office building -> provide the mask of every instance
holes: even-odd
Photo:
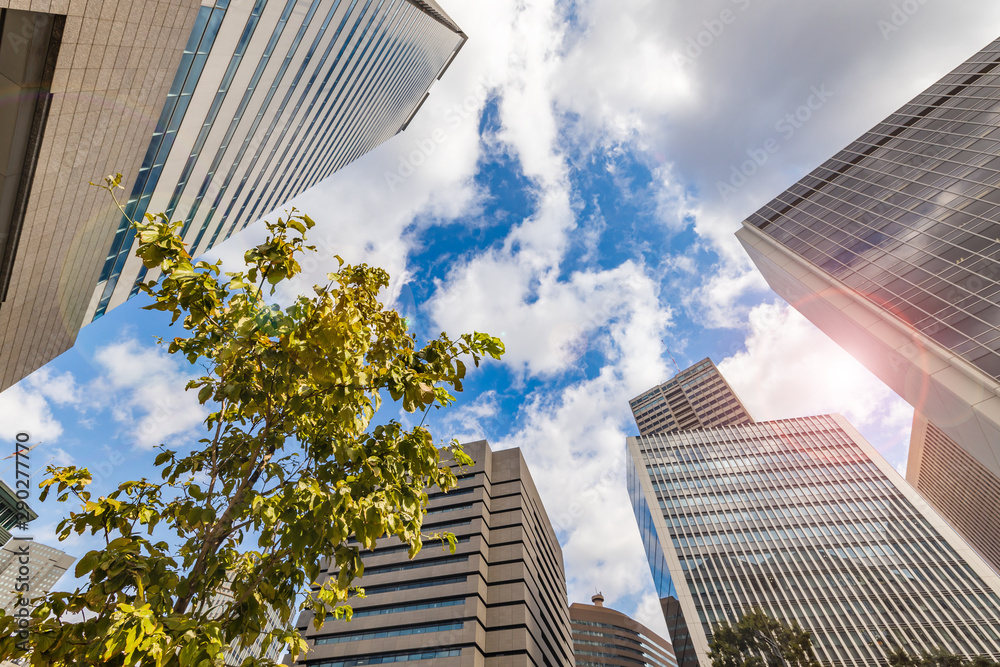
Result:
[[[645,667],[678,667],[670,643],[623,613],[604,607],[604,597],[599,593],[592,597],[592,604],[573,603],[570,608],[574,647],[577,667],[634,667],[638,665]]]
[[[18,508],[20,502],[14,490],[0,479],[0,546],[5,545],[12,537],[10,531],[17,527],[24,527],[29,522],[37,518],[37,514],[29,507],[22,510]]]
[[[128,220],[162,212],[172,220],[183,221],[183,236],[192,255],[200,254],[406,128],[426,96],[468,38],[436,3],[419,0],[348,2],[341,0],[216,0],[201,7],[164,106],[135,179],[114,239],[110,244],[87,310],[87,322],[138,293],[137,283],[151,278],[134,255],[136,242]]]
[[[310,652],[296,664],[312,667],[337,667],[423,660],[436,666],[487,666],[573,665],[573,645],[561,549],[519,449],[491,452],[485,440],[463,446],[476,463],[474,467],[458,470],[460,486],[446,494],[432,492],[422,532],[453,532],[458,541],[455,554],[429,541],[412,561],[408,558],[407,547],[392,539],[382,540],[373,552],[364,552],[365,571],[360,583],[367,597],[353,600],[353,621],[328,620],[320,631],[313,630],[311,613],[303,612],[296,624],[308,642]]]
[[[182,222],[185,240],[194,254],[201,253],[404,129],[467,38],[433,0],[387,0],[383,2],[327,0],[32,0],[29,13],[26,2],[0,0],[0,93],[19,102],[0,107],[0,390],[5,389],[72,346],[79,328],[138,292],[137,281],[154,278],[133,255],[136,243],[127,219],[163,212]],[[123,173],[125,217],[116,209],[107,193],[87,184],[117,172]]]
[[[667,382],[651,389],[630,401],[630,407],[641,435],[664,433],[734,424],[753,423],[749,412],[711,360],[706,358],[679,373]]]
[[[245,648],[231,647],[224,655],[225,664],[229,667],[239,667],[247,657],[273,661],[277,661],[286,648],[283,643],[271,642],[265,651],[263,646],[268,634],[278,627],[284,627],[289,619],[281,615],[275,608],[268,605],[266,622],[260,629],[259,635],[253,644]],[[215,595],[210,602],[210,617],[216,618],[222,613],[224,606],[230,603],[233,598],[231,587],[227,581]]]
[[[984,487],[1000,489],[1000,191],[1000,44],[998,40],[984,49],[744,221],[737,236],[772,288],[912,405],[939,432],[977,463],[977,470],[992,477]],[[906,476],[972,543],[981,545],[1000,534],[1000,512],[958,517],[940,502],[950,491],[933,487],[961,482],[952,466],[912,466]],[[924,471],[934,471],[934,480],[920,478]]]
[[[1000,524],[997,520],[996,513],[985,508],[1000,507],[1000,480],[937,427],[916,411],[914,416],[906,471],[906,475],[916,489],[977,551],[995,571],[1000,572]]]
[[[914,653],[941,647],[954,652],[1000,658],[1000,578],[864,439],[842,416],[829,415],[628,438],[628,487],[679,665],[709,667],[708,650],[716,622],[735,622],[751,608],[761,608],[774,617],[810,629],[819,662],[833,666],[884,665],[886,652],[901,646]]]
[[[106,194],[87,184],[117,170],[130,175],[131,186],[176,69],[200,3],[193,0],[0,0],[0,94],[6,102],[0,106],[0,391],[6,388],[70,347],[82,322],[103,260],[119,221]]]
[[[14,614],[19,597],[23,595],[30,598],[41,597],[47,594],[73,563],[77,559],[57,549],[28,539],[12,538],[0,551],[0,607],[8,614]],[[26,576],[28,589],[19,593],[15,590],[16,586],[22,585]]]

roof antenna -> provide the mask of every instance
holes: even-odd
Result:
[[[664,346],[670,359],[674,365],[676,369],[678,374],[680,374],[681,370],[679,366],[673,356],[668,347]],[[664,338],[664,342],[666,342],[665,340]]]

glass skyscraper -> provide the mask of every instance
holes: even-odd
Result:
[[[440,77],[468,38],[436,3],[422,0],[204,0],[142,164],[134,181],[116,234],[107,253],[85,320],[95,319],[138,292],[138,283],[148,278],[140,260],[134,256],[135,238],[128,220],[163,211],[170,219],[183,221],[183,235],[193,255],[200,254],[404,129],[417,111],[435,80]]]
[[[1000,39],[985,48],[744,221],[737,236],[772,288],[915,407],[917,419],[906,478],[971,542],[985,554],[992,543],[996,567],[995,541],[1000,532],[1000,511],[981,512],[976,497],[958,488],[971,478],[983,503],[1000,493],[1000,47]]]
[[[884,664],[886,653],[898,645],[914,652],[943,648],[968,655],[1000,656],[1000,579],[955,532],[840,415],[827,415],[628,438],[628,487],[679,665],[709,667],[708,650],[715,623],[737,621],[743,613],[757,607],[784,621],[795,620],[810,631],[821,663],[837,667]]]

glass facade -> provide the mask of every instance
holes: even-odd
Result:
[[[997,40],[750,217],[747,223],[930,339],[963,358],[992,379],[1000,380],[1000,181],[1000,44]]]
[[[708,666],[707,650],[715,623],[735,620],[755,606],[784,621],[795,620],[812,631],[818,659],[825,665],[884,665],[886,653],[899,645],[915,653],[940,647],[963,654],[1000,657],[1000,580],[840,416],[819,416],[628,439],[629,454],[634,466],[629,490],[638,517],[652,506],[662,519],[641,530],[651,561],[659,561],[661,552],[670,567],[683,626],[699,662]],[[679,663],[691,660],[687,648],[671,636]],[[655,535],[658,547],[650,547],[648,534]]]
[[[200,254],[263,214],[305,190],[403,129],[418,108],[429,88],[465,42],[466,36],[442,13],[432,7],[407,0],[261,0],[230,5],[229,0],[217,0],[212,7],[202,7],[171,90],[97,284],[88,319],[94,319],[136,293],[148,274],[134,255],[135,239],[128,221],[151,212],[182,220],[184,239],[193,255]]]

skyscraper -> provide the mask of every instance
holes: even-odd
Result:
[[[80,327],[104,257],[118,221],[105,194],[86,184],[116,170],[132,175],[138,170],[145,150],[198,9],[198,0],[50,0],[32,3],[0,0],[0,147],[0,390],[6,388],[70,347]]]
[[[296,664],[312,667],[333,667],[425,660],[430,664],[446,666],[488,666],[573,665],[573,646],[561,549],[519,449],[492,452],[485,440],[463,446],[476,463],[474,467],[457,471],[461,485],[448,493],[432,493],[423,527],[424,533],[453,532],[459,541],[455,555],[428,541],[413,561],[408,558],[407,547],[393,540],[383,540],[373,552],[363,552],[365,571],[361,583],[367,597],[353,600],[354,617],[351,622],[329,620],[320,631],[313,630],[311,613],[302,613],[296,624],[309,643],[310,652]]]
[[[0,0],[0,94],[18,103],[0,105],[0,390],[5,389],[72,346],[80,327],[137,293],[136,282],[149,277],[133,254],[134,240],[129,224],[105,193],[87,184],[119,171],[124,175],[128,218],[163,212],[184,223],[184,237],[193,253],[203,252],[405,128],[467,38],[436,2],[425,0],[100,0],[41,0],[29,4],[42,12],[7,9],[29,3]]]
[[[670,643],[623,613],[604,607],[604,597],[599,593],[592,597],[592,604],[573,603],[570,607],[570,614],[577,667],[633,667],[640,665],[647,667],[678,667]]]
[[[753,423],[751,416],[736,394],[711,360],[707,358],[678,373],[671,380],[647,391],[629,402],[635,420],[641,435],[672,432],[733,424]]]
[[[744,221],[737,236],[772,288],[909,402],[943,437],[916,443],[933,460],[945,462],[950,441],[975,462],[986,489],[1000,490],[1000,191],[1000,43],[991,44]],[[942,502],[949,491],[938,486],[960,484],[959,469],[947,464],[908,467],[907,478],[974,544],[1000,536],[1000,514]]]
[[[8,614],[14,614],[18,599],[22,595],[31,598],[45,596],[76,559],[57,549],[28,539],[13,538],[0,551],[0,607]],[[26,590],[17,588],[25,583],[29,586]]]
[[[184,223],[183,235],[193,256],[201,253],[403,130],[468,38],[436,3],[419,0],[254,0],[240,3],[217,0],[202,5],[167,98],[112,242],[109,248],[87,312],[87,322],[137,293],[137,283],[148,278],[140,260],[134,256],[135,239],[128,220],[159,212]]]
[[[734,621],[755,606],[782,620],[795,620],[813,633],[817,656],[824,665],[849,666],[884,664],[886,652],[899,645],[915,653],[940,647],[962,654],[1000,656],[1000,579],[842,416],[830,415],[627,438],[629,491],[680,666],[710,665],[707,654],[715,622]]]
[[[15,491],[0,479],[0,546],[4,545],[12,538],[10,530],[25,523],[24,519],[31,521],[37,518],[37,514],[29,507],[24,510],[19,510],[19,500]]]

